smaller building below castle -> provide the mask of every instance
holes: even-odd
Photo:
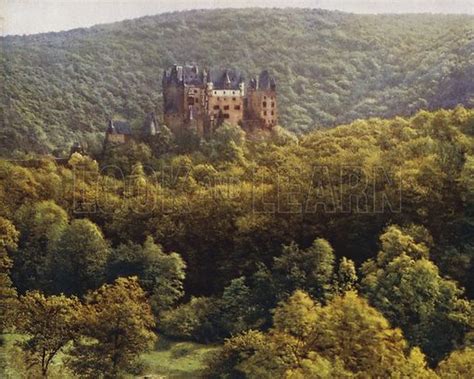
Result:
[[[108,126],[106,132],[105,143],[115,143],[122,144],[128,142],[132,137],[132,133],[129,122],[122,120],[117,120],[110,119],[108,122]]]

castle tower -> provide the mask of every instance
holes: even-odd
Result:
[[[162,80],[164,108],[164,124],[174,131],[177,131],[184,121],[183,117],[184,111],[184,97],[183,74],[183,66],[174,65],[171,69],[164,71]]]
[[[164,123],[175,133],[179,132],[185,127],[195,127],[200,134],[203,134],[204,122],[203,116],[205,113],[205,99],[206,79],[207,75],[205,71],[201,71],[198,66],[193,64],[183,66],[175,65],[170,69],[164,72],[162,84],[163,84],[164,116]]]
[[[276,80],[271,76],[267,70],[263,70],[258,77],[251,79],[247,95],[246,120],[246,128],[250,131],[257,129],[262,129],[271,130],[277,123]]]

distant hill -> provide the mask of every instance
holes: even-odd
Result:
[[[120,115],[138,126],[145,112],[154,110],[161,114],[161,75],[164,68],[176,62],[195,62],[205,66],[227,66],[242,69],[248,76],[266,68],[272,69],[278,81],[281,124],[290,130],[301,132],[375,116],[388,117],[411,114],[420,109],[450,108],[460,103],[472,108],[474,104],[474,16],[410,15],[358,15],[319,10],[244,9],[177,12],[65,32],[0,38],[0,155],[10,155],[14,152],[49,152],[56,148],[65,149],[76,139],[96,146],[108,115]]]

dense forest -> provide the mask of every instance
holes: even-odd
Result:
[[[74,141],[79,140],[91,150],[98,149],[107,117],[116,116],[130,120],[135,126],[141,123],[145,113],[154,110],[161,115],[161,77],[163,69],[174,63],[195,62],[204,66],[225,66],[243,70],[247,78],[267,67],[277,77],[282,126],[297,133],[373,117],[410,116],[420,109],[452,108],[458,104],[473,106],[474,49],[473,44],[474,17],[470,16],[414,15],[387,15],[367,16],[317,10],[246,9],[178,12],[65,32],[1,38],[0,71],[0,154],[4,156],[21,155],[28,152],[43,153],[67,150]]]
[[[150,372],[141,356],[161,337],[222,345],[206,360],[206,369],[199,374],[211,378],[350,378],[354,377],[431,378],[471,378],[474,373],[473,326],[474,264],[474,111],[459,106],[452,110],[421,111],[408,118],[372,118],[309,133],[299,139],[281,127],[262,140],[247,140],[239,127],[223,124],[210,142],[188,137],[186,145],[163,132],[154,138],[109,147],[99,161],[76,152],[59,164],[52,157],[0,162],[0,318],[2,329],[19,334],[17,343],[0,356],[6,371],[28,372],[28,377],[55,377],[113,378]]]

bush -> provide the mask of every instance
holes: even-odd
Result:
[[[202,297],[193,298],[187,303],[183,304],[172,310],[166,311],[162,313],[159,324],[163,334],[170,337],[182,339],[191,339],[202,342],[207,342],[217,335],[211,319],[216,310],[215,300],[211,298]]]

